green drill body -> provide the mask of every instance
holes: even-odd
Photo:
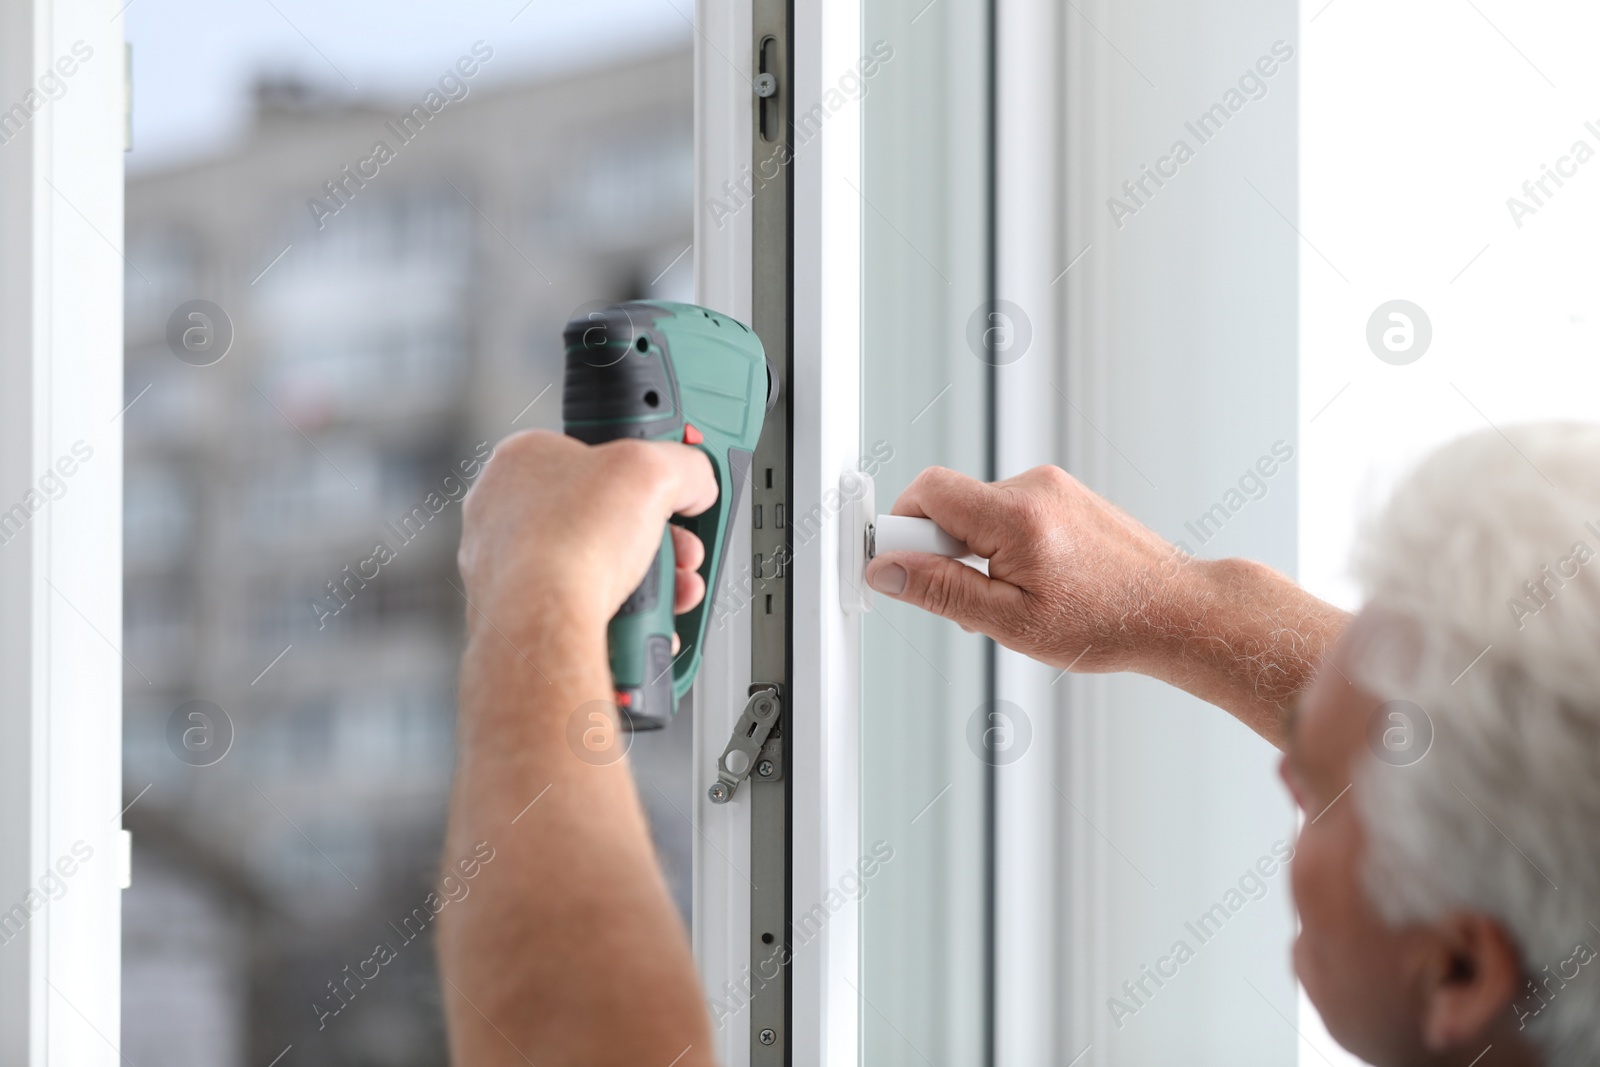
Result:
[[[704,601],[682,616],[674,616],[675,558],[670,530],[663,529],[661,545],[652,568],[608,625],[609,656],[619,710],[630,729],[658,728],[667,724],[696,675],[739,501],[768,406],[769,379],[763,346],[752,330],[737,321],[699,306],[664,302],[637,302],[614,305],[571,321],[565,329],[566,355],[563,413],[566,434],[592,444],[622,438],[685,442],[700,448],[710,459],[719,489],[717,501],[703,515],[672,520],[698,536],[707,552],[699,572],[707,585]],[[671,649],[674,632],[681,642],[675,657]]]

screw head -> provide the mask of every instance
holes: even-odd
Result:
[[[719,780],[711,786],[708,791],[708,796],[713,803],[720,804],[727,803],[730,798],[730,794],[726,785]]]
[[[757,766],[757,774],[761,777],[771,777],[775,770],[775,766],[772,760],[762,760]]]
[[[767,98],[776,94],[778,86],[776,76],[770,73],[761,73],[754,79],[753,86],[757,96],[763,98]]]
[[[771,1045],[775,1043],[777,1034],[771,1028],[761,1030],[758,1036],[758,1040],[765,1045]]]

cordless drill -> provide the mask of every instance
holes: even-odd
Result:
[[[772,393],[772,380],[761,341],[748,326],[719,313],[693,305],[653,301],[616,304],[571,320],[564,331],[566,358],[563,407],[565,433],[590,444],[625,438],[681,442],[700,448],[710,459],[719,490],[716,502],[702,515],[671,520],[698,536],[707,550],[699,572],[707,587],[704,601],[683,616],[674,616],[675,556],[670,530],[666,528],[652,568],[608,624],[608,648],[616,702],[627,729],[655,729],[666,725],[695,678],[737,507]],[[674,632],[681,642],[676,656],[671,648]]]

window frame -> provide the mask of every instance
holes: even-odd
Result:
[[[1132,359],[1130,326],[1151,294],[1114,292],[1133,265],[1165,253],[1148,226],[1137,241],[1113,235],[1103,198],[1121,180],[1134,137],[1116,123],[1137,119],[1139,137],[1165,136],[1168,113],[1149,110],[1138,83],[1094,27],[1110,30],[1123,49],[1163,47],[1164,22],[1142,23],[1100,0],[1073,14],[1044,0],[996,0],[995,119],[995,296],[1027,309],[1034,348],[995,378],[996,463],[1001,477],[1053,462],[1155,521],[1161,510],[1112,441],[1160,441],[1168,430],[1141,414],[1167,401],[1163,383]],[[1126,819],[1142,802],[1129,768],[1148,779],[1185,772],[1186,753],[1134,749],[1129,698],[1161,707],[1193,701],[1164,691],[1147,696],[1140,680],[1067,676],[1001,649],[996,658],[995,695],[1028,709],[1034,732],[1032,749],[995,781],[995,1064],[1120,1062],[1104,1002],[1149,933],[1148,916],[1125,905],[1126,862],[1117,849],[1159,856],[1195,833],[1214,833],[1228,851],[1256,847],[1255,833],[1219,830],[1242,780],[1254,804],[1280,803],[1266,753],[1213,710],[1194,727],[1226,744],[1195,799],[1196,823]],[[808,507],[854,459],[855,431],[843,412],[859,410],[860,334],[842,329],[859,275],[860,207],[833,194],[862,162],[858,119],[824,129],[820,153],[797,158],[795,196],[796,508]],[[831,525],[797,564],[795,659],[797,725],[793,907],[826,891],[825,870],[844,870],[859,842],[859,645],[854,626],[837,613]],[[750,232],[738,217],[719,230],[704,209],[749,157],[749,5],[701,1],[697,53],[697,267],[700,300],[737,314],[749,312]],[[746,964],[747,888],[718,853],[739,865],[748,859],[748,825],[735,810],[697,809],[695,942],[707,994],[715,1001]],[[795,963],[795,1062],[858,1063],[862,1006],[853,986],[861,930],[853,906],[829,919],[818,953]],[[825,72],[845,69],[859,44],[860,1],[796,0],[797,100],[815,99]],[[735,633],[710,652],[696,697],[697,785],[703,789],[743,700],[749,649]],[[1171,464],[1187,487],[1224,485],[1237,474],[1240,421],[1253,433],[1279,432],[1271,410],[1222,427],[1195,416],[1182,424],[1195,449]],[[1223,326],[1170,351],[1174,370],[1198,358],[1221,385],[1243,386],[1262,376],[1265,343],[1234,352],[1215,344],[1229,335]],[[1275,504],[1245,548],[1292,569],[1296,514]],[[1216,871],[1172,870],[1162,886],[1190,895],[1212,891]],[[748,1034],[735,1023],[719,1037],[719,1053],[730,1065],[748,1063]],[[1267,1006],[1241,999],[1228,1026],[1247,1033]],[[1215,210],[1243,212],[1230,189],[1191,189]],[[1182,251],[1196,272],[1227,255],[1225,247],[1207,245]],[[1287,949],[1275,927],[1256,939],[1268,967]],[[1298,261],[1292,234],[1270,246],[1291,278]],[[1293,174],[1293,152],[1266,161]]]
[[[115,3],[8,0],[0,8],[1,100],[16,100],[81,39],[95,54],[0,152],[0,486],[30,487],[81,439],[95,454],[0,553],[0,841],[0,908],[10,908],[80,839],[92,849],[59,898],[44,904],[0,955],[0,1061],[115,1065],[120,1027],[120,894],[129,870],[121,775],[122,445],[123,377],[123,153],[127,128],[126,49]],[[1067,456],[1091,473],[1114,461],[1097,435],[1109,389],[1139,390],[1117,371],[1098,315],[1106,285],[1083,272],[1044,282],[1105,227],[1089,191],[1057,191],[1112,168],[1104,138],[1105,63],[1092,34],[1042,0],[997,0],[1002,52],[1032,58],[999,68],[998,295],[1030,306],[1041,358],[1003,379],[997,397],[1001,473]],[[997,882],[1000,1063],[1037,1062],[1036,1048],[1073,1056],[1103,1024],[1084,1017],[1098,955],[1067,950],[1126,936],[1127,917],[1108,911],[1107,856],[1078,818],[1051,799],[1060,782],[1094,814],[1117,804],[1114,767],[1096,758],[1115,712],[1105,687],[1075,678],[1049,696],[1050,676],[1016,657],[1000,657],[999,695],[1032,706],[1074,705],[1074,719],[1035,738],[1039,759],[1001,782]],[[860,453],[860,107],[849,100],[794,160],[794,507],[821,506]],[[859,859],[859,625],[839,610],[836,516],[824,505],[825,529],[795,553],[792,903],[804,911]],[[715,224],[705,205],[751,159],[750,3],[698,0],[696,52],[696,274],[699,300],[748,320],[752,271],[748,212]],[[714,998],[748,966],[748,890],[736,870],[749,862],[748,809],[703,799],[748,684],[748,635],[732,625],[710,642],[695,702],[695,948],[708,994]],[[848,1063],[858,1059],[861,1007],[856,991],[860,925],[848,902],[796,956],[791,970],[794,1061]],[[862,55],[861,0],[795,0],[793,89],[805,111]],[[748,1063],[749,1036],[735,1021],[717,1034],[723,1063]],[[1057,373],[1096,422],[1059,411],[1047,386]],[[735,527],[735,560],[749,531]],[[1044,342],[1064,337],[1059,357]],[[1088,5],[1098,23],[1108,7]]]
[[[842,475],[857,465],[860,416],[860,103],[847,100],[791,162],[793,182],[793,510],[800,515],[819,505],[825,520],[819,535],[795,546],[792,618],[793,691],[786,704],[792,763],[791,916],[824,899],[839,876],[859,862],[859,625],[843,614],[838,597],[837,514],[825,505]],[[735,624],[711,635],[694,697],[695,765],[694,942],[702,980],[713,1004],[741,982],[749,968],[749,887],[739,872],[749,870],[749,809],[740,794],[723,806],[705,798],[718,759],[745,703],[750,661],[748,628]],[[747,168],[752,155],[754,48],[750,1],[700,0],[697,6],[696,73],[696,276],[698,301],[748,322],[752,308],[751,211],[717,219],[708,209]],[[855,1063],[859,1040],[859,1010],[856,999],[858,924],[855,903],[846,903],[794,956],[790,971],[793,1062]],[[796,114],[806,112],[861,55],[861,0],[795,0],[791,28],[794,64],[791,78]],[[718,1059],[734,1067],[749,1063],[748,1012],[739,1012],[716,1031]],[[749,533],[742,523],[734,528],[732,559],[748,558]]]
[[[995,86],[1001,151],[996,171],[996,272],[1001,296],[1026,303],[1032,315],[1038,354],[998,377],[995,401],[997,459],[1007,472],[1064,459],[1065,439],[1049,386],[1063,375],[1064,350],[1050,344],[1066,293],[1054,283],[1061,246],[1062,73],[1066,42],[1049,0],[995,0],[1000,49],[1021,50],[1032,63],[999,65]],[[859,461],[862,218],[860,105],[852,101],[795,157],[794,336],[795,353],[794,486],[796,514],[818,504]],[[1002,648],[995,669],[998,696],[1050,712],[1036,717],[1031,757],[997,781],[996,900],[996,1063],[1025,1064],[1052,1058],[1066,1043],[1059,1019],[1065,969],[1053,950],[1063,909],[1056,780],[1067,758],[1055,719],[1064,702],[1050,670]],[[796,552],[793,727],[795,735],[791,917],[826,895],[834,878],[858,862],[860,845],[860,618],[843,615],[838,602],[837,517],[826,506],[824,531]],[[715,1009],[748,970],[749,888],[738,872],[749,868],[749,812],[738,802],[714,806],[702,799],[750,683],[748,634],[735,625],[709,641],[695,695],[695,839],[694,943],[702,981]],[[699,2],[696,47],[696,299],[746,319],[751,311],[752,237],[748,211],[719,221],[708,209],[751,158],[752,102],[751,4]],[[856,1063],[860,1060],[859,913],[848,902],[796,956],[792,973],[794,1062]],[[863,54],[862,0],[795,0],[795,110],[802,112]],[[719,1060],[738,1067],[750,1062],[747,1017],[739,1012],[717,1034]],[[746,558],[748,530],[735,529],[732,559]]]
[[[994,168],[995,296],[1026,309],[1032,338],[1030,349],[1016,362],[996,369],[993,413],[997,475],[1006,478],[1038,465],[1055,464],[1071,469],[1067,444],[1069,408],[1060,401],[1072,350],[1054,339],[1064,336],[1066,286],[1061,268],[1077,254],[1066,242],[1066,90],[1069,56],[1062,5],[1052,0],[992,0],[995,5],[995,54],[994,101],[996,159]],[[994,801],[994,1064],[1001,1067],[1070,1062],[1084,1049],[1069,1024],[1066,954],[1056,951],[1073,908],[1083,905],[1067,896],[1063,804],[1056,787],[1065,780],[1072,704],[1058,671],[997,645],[994,696],[1031,711],[1032,745],[1025,758],[996,770]]]
[[[0,98],[8,108],[54,71],[67,89],[42,102],[21,131],[0,148],[0,458],[6,510],[54,469],[66,487],[38,508],[0,552],[0,825],[0,910],[21,902],[30,913],[20,933],[0,947],[0,1062],[111,1065],[119,1063],[121,891],[128,879],[128,840],[121,829],[122,563],[123,258],[121,254],[127,73],[122,19],[115,3],[72,4],[61,0],[7,0],[0,8]],[[67,77],[58,63],[76,44],[93,50]],[[61,464],[78,441],[93,451],[89,459]],[[30,890],[42,904],[28,909]]]

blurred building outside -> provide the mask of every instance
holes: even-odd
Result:
[[[682,48],[533,83],[479,88],[462,75],[435,112],[423,84],[412,99],[355,100],[300,81],[262,80],[250,135],[208,158],[130,177],[127,200],[125,578],[125,820],[134,838],[133,885],[125,894],[123,1052],[133,1063],[204,1067],[323,1064],[436,1064],[446,1062],[430,928],[411,944],[405,923],[435,886],[453,755],[454,685],[467,608],[454,567],[461,498],[495,441],[518,429],[560,427],[561,328],[571,315],[617,298],[693,299],[692,54]],[[689,887],[688,714],[670,730],[637,740],[631,753],[673,892],[687,916]],[[375,979],[367,962],[383,940],[397,950]],[[188,329],[207,342],[197,354],[182,343]]]

